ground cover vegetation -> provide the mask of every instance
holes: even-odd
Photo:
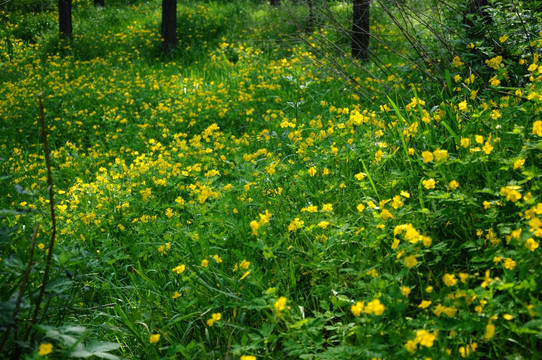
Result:
[[[542,225],[542,77],[540,21],[534,2],[488,2],[491,22],[476,14],[463,17],[468,4],[454,2],[438,25],[451,49],[444,51],[439,38],[423,24],[423,18],[398,21],[411,2],[372,2],[371,31],[387,41],[371,41],[371,56],[380,60],[364,63],[347,59],[349,43],[336,25],[351,15],[351,6],[338,2],[309,8],[301,1],[270,8],[268,3],[243,1],[213,2],[187,0],[177,3],[178,48],[166,56],[161,51],[159,1],[109,1],[97,9],[90,0],[73,1],[73,39],[59,40],[55,3],[25,0],[0,6],[0,229],[0,319],[2,355],[14,358],[164,358],[233,359],[490,358],[537,359],[542,351],[541,257]],[[42,96],[54,187],[50,198],[37,94]],[[34,316],[49,254],[51,261],[43,302]],[[408,25],[423,48],[414,48],[404,29]],[[53,230],[56,234],[53,250],[49,251]],[[328,10],[340,15],[332,22]]]

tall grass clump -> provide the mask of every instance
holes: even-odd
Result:
[[[108,2],[98,10],[90,0],[75,2],[73,40],[57,40],[54,8],[32,13],[0,7],[0,78],[0,247],[0,319],[2,355],[13,358],[169,358],[236,359],[508,358],[535,359],[541,352],[541,264],[542,108],[539,14],[518,1],[516,24],[529,23],[528,36],[519,39],[500,24],[505,5],[492,5],[494,48],[486,49],[486,40],[453,44],[455,53],[443,56],[419,23],[411,22],[428,52],[423,59],[408,45],[408,37],[375,1],[371,28],[390,42],[371,45],[383,62],[361,64],[328,49],[318,36],[333,40],[336,51],[349,52],[346,37],[315,0],[310,26],[293,21],[311,14],[306,4],[283,2],[278,8],[257,2],[203,2],[192,0],[179,4],[179,47],[166,57],[160,53],[160,2]],[[42,92],[48,152],[43,144],[38,94]],[[348,4],[329,3],[329,9],[348,19]],[[439,23],[466,34],[460,19]],[[393,6],[410,6],[407,0]]]

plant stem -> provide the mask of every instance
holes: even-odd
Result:
[[[42,285],[37,299],[34,313],[31,322],[28,326],[24,339],[26,341],[30,333],[32,326],[36,324],[42,299],[44,294],[48,279],[53,250],[56,234],[56,219],[54,207],[54,198],[53,183],[48,144],[44,116],[44,110],[42,98],[42,93],[40,92],[38,96],[40,111],[40,120],[42,132],[42,139],[44,144],[44,148],[48,179],[48,184],[49,200],[52,224],[52,230],[50,243],[48,249],[48,255],[46,261]]]

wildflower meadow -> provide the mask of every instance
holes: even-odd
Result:
[[[371,30],[391,42],[370,44],[385,65],[365,63],[366,72],[344,56],[339,61],[316,40],[325,35],[339,48],[347,45],[323,16],[308,31],[291,19],[308,13],[303,1],[284,1],[277,8],[256,0],[207,1],[185,0],[177,2],[178,48],[166,55],[161,49],[159,0],[106,1],[103,8],[88,0],[73,0],[74,38],[59,40],[56,2],[23,0],[0,7],[0,357],[30,359],[112,358],[116,359],[541,359],[542,347],[542,13],[517,0],[518,21],[508,24],[504,5],[491,1],[491,38],[465,38],[450,43],[454,50],[431,65],[417,57],[408,39],[376,3],[372,3]],[[350,4],[328,1],[333,10],[350,16]],[[434,41],[420,29],[417,38]]]

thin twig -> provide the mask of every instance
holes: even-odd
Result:
[[[34,314],[32,320],[27,329],[24,339],[26,341],[30,333],[32,326],[36,324],[37,319],[48,279],[53,250],[56,234],[56,219],[54,205],[54,195],[52,174],[50,161],[50,157],[44,118],[44,110],[42,98],[42,93],[38,94],[40,113],[40,120],[42,132],[42,138],[44,145],[45,158],[48,176],[48,181],[49,199],[52,222],[52,229],[51,238],[48,250],[48,254],[45,266],[42,285],[36,303]]]

